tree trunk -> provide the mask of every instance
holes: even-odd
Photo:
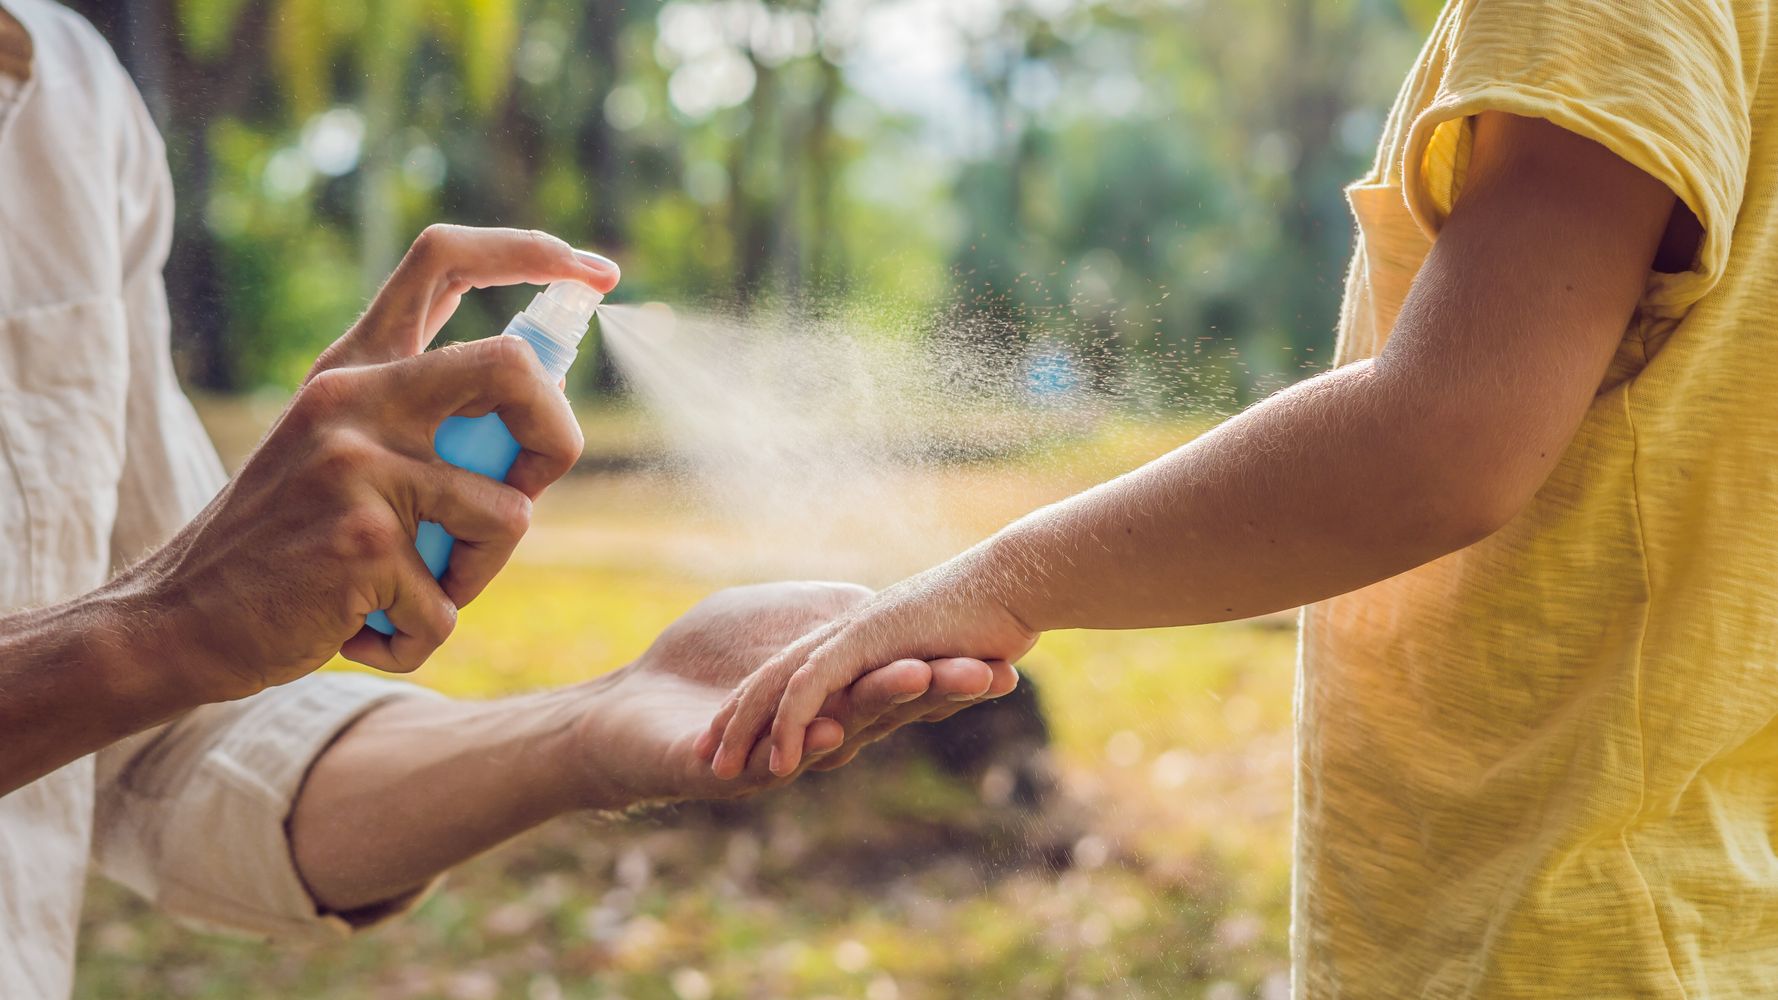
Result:
[[[603,99],[618,79],[617,45],[627,12],[624,4],[590,3],[586,5],[577,44],[591,64],[597,68],[599,103],[582,116],[575,141],[574,159],[589,180],[590,239],[601,252],[618,252],[626,230],[623,193],[625,186],[617,138],[603,114]]]
[[[755,178],[754,167],[767,153],[762,152],[762,145],[772,139],[781,123],[778,119],[780,110],[774,71],[749,53],[748,57],[756,74],[755,88],[747,103],[750,125],[734,145],[729,166],[732,237],[733,291],[738,304],[751,305],[766,291],[777,257],[779,192],[762,190],[762,183]]]
[[[240,108],[251,88],[252,69],[263,60],[264,4],[251,2],[241,14],[237,43],[225,58],[213,63],[195,61],[184,49],[172,0],[139,0],[122,6],[97,0],[78,0],[70,5],[90,19],[111,44],[134,79],[163,135],[176,188],[174,241],[165,273],[172,319],[173,348],[187,383],[213,392],[239,389],[237,369],[228,336],[229,318],[220,267],[220,249],[203,216],[209,198],[211,162],[207,133],[210,118],[232,114]]]

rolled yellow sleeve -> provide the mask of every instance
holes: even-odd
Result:
[[[285,939],[335,938],[411,909],[431,887],[346,916],[321,913],[295,868],[285,824],[310,765],[343,729],[376,705],[403,697],[440,697],[415,686],[357,674],[316,674],[242,701],[205,706],[166,726],[111,747],[99,755],[94,855],[102,873],[139,893],[180,922],[202,929]]]
[[[1734,5],[1718,0],[1646,0],[1630,18],[1614,0],[1472,0],[1452,6],[1430,42],[1437,91],[1408,125],[1404,161],[1398,167],[1410,211],[1428,237],[1436,235],[1459,196],[1466,171],[1473,117],[1487,110],[1543,119],[1603,145],[1667,186],[1702,224],[1705,236],[1690,271],[1654,277],[1641,305],[1658,313],[1677,316],[1709,292],[1724,274],[1746,183],[1752,139],[1752,115],[1748,71]]]

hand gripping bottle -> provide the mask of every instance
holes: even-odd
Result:
[[[563,378],[576,356],[578,343],[584,336],[603,294],[575,280],[552,283],[510,321],[502,335],[523,338],[533,349],[553,381]],[[435,433],[434,446],[439,457],[452,465],[503,481],[522,448],[495,412],[476,417],[448,417]],[[447,567],[454,540],[438,522],[421,521],[414,544],[434,578],[439,578]],[[367,625],[385,635],[394,635],[396,630],[383,610],[368,615]]]

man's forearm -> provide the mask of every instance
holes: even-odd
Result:
[[[136,590],[126,581],[120,581],[68,603],[0,617],[0,796],[13,791],[71,761],[169,719],[210,700],[174,668],[180,658],[164,639],[169,632],[166,609]]]
[[[418,887],[449,868],[561,813],[587,807],[619,807],[627,803],[603,800],[590,781],[587,762],[577,759],[575,728],[584,718],[587,693],[594,684],[543,694],[483,702],[457,702],[418,697],[387,703],[364,715],[317,759],[299,794],[288,825],[297,870],[318,902],[329,911],[344,913],[399,896]]]

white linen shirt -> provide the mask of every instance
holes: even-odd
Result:
[[[190,520],[226,481],[222,466],[175,378],[168,349],[169,319],[162,276],[172,227],[172,188],[161,141],[134,86],[101,37],[80,17],[45,0],[4,0],[31,40],[34,60],[27,80],[0,72],[0,611],[56,603],[86,592]],[[58,1000],[71,991],[77,927],[89,862],[179,919],[198,926],[285,937],[344,934],[347,921],[319,913],[295,870],[284,827],[293,798],[312,761],[339,731],[375,703],[421,690],[365,676],[328,673],[239,701],[207,707],[71,764],[0,799],[0,998]],[[412,898],[353,919],[393,913]]]

